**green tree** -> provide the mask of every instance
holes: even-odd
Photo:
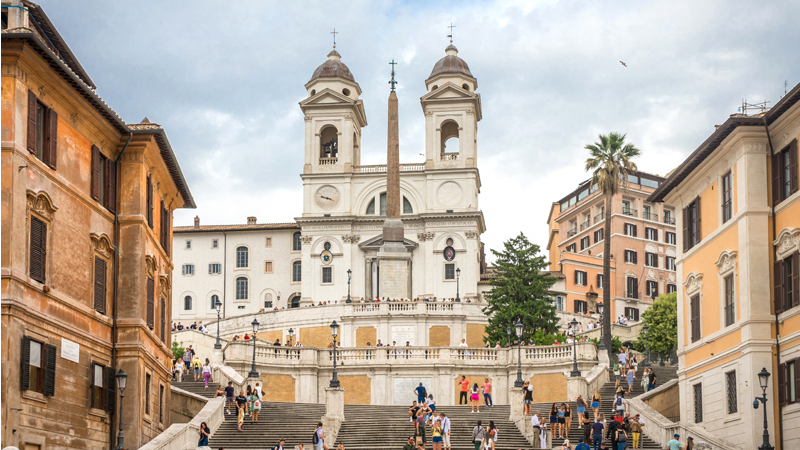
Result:
[[[648,327],[647,343],[650,351],[654,352],[667,353],[677,348],[677,294],[673,292],[674,293],[662,294],[643,315],[643,321]],[[641,351],[645,350],[644,336],[640,335],[634,346]]]
[[[172,349],[173,357],[178,359],[182,358],[185,351],[185,349],[183,346],[183,342],[178,343],[177,341],[173,341],[172,344]]]
[[[544,270],[549,266],[546,257],[540,254],[540,247],[530,241],[521,233],[516,237],[505,242],[503,251],[491,250],[497,259],[495,263],[495,277],[491,281],[492,289],[486,295],[488,306],[483,309],[489,318],[489,324],[486,328],[485,342],[508,344],[507,326],[514,327],[518,320],[524,324],[522,339],[527,342],[538,332],[545,334],[552,334],[556,332],[558,320],[555,305],[548,292],[557,279]],[[512,341],[517,340],[514,331]]]
[[[603,344],[607,350],[610,361],[614,361],[612,346],[610,298],[610,286],[612,282],[610,267],[611,250],[610,246],[611,228],[612,197],[624,189],[628,181],[628,174],[637,172],[637,165],[631,161],[642,153],[632,144],[625,144],[626,135],[613,132],[608,135],[599,135],[599,142],[584,146],[590,153],[590,157],[586,160],[585,169],[593,172],[592,179],[592,185],[596,185],[605,197],[604,218],[603,281],[603,302],[605,307],[603,317]]]

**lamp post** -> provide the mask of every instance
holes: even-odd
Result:
[[[758,450],[774,450],[774,447],[770,445],[768,429],[767,412],[766,404],[767,400],[766,395],[766,390],[768,386],[768,380],[771,374],[764,367],[758,374],[760,386],[763,394],[762,397],[756,397],[753,403],[754,409],[758,409],[759,401],[764,405],[764,422],[763,441],[762,445],[758,447]]]
[[[347,281],[348,287],[348,292],[347,296],[346,303],[352,303],[352,302],[350,294],[351,276],[352,271],[349,268],[347,272],[348,276],[348,283]]]
[[[510,348],[512,344],[512,333],[513,333],[511,325],[506,328],[506,330],[508,337],[508,347]]]
[[[295,332],[291,327],[288,331],[289,336],[290,340],[289,341],[291,347],[293,344],[293,337],[295,333]]]
[[[647,324],[645,323],[642,328],[642,335],[644,336],[646,349],[643,364],[642,362],[642,367],[650,367],[649,355],[648,334],[649,328]]]
[[[329,387],[332,388],[340,388],[340,383],[337,376],[336,353],[336,341],[338,333],[339,325],[335,320],[330,325],[333,338],[333,368],[332,379],[330,380]]]
[[[604,350],[606,349],[604,343],[604,322],[603,318],[604,310],[604,304],[599,302],[598,307],[598,312],[599,312],[601,316],[600,327],[600,338],[599,343],[598,350]]]
[[[456,269],[457,281],[457,291],[456,302],[461,302],[459,295],[460,274],[461,271],[460,268],[458,268]]]
[[[524,326],[521,321],[518,321],[515,326],[515,330],[518,341],[518,365],[517,378],[514,384],[514,386],[518,388],[523,386],[524,382],[522,378],[521,365],[521,339],[523,331]]]
[[[574,355],[573,368],[570,374],[571,377],[579,377],[582,373],[578,370],[577,363],[576,337],[576,332],[578,322],[574,317],[571,323],[572,328],[571,330],[571,334],[573,341],[573,353]]]
[[[222,348],[220,340],[220,319],[221,321],[220,315],[222,303],[218,300],[217,300],[214,305],[217,313],[217,319],[218,317],[217,326],[217,331],[216,342],[214,346],[214,350],[218,350]]]
[[[256,370],[256,364],[255,360],[256,354],[256,336],[259,327],[259,323],[255,318],[251,323],[253,330],[253,354],[251,370],[248,375],[249,378],[258,378],[259,374]]]
[[[124,392],[126,385],[127,376],[121,368],[115,376],[118,388],[120,392],[119,420],[119,429],[117,441],[117,445],[114,450],[124,450],[123,422],[123,406]]]

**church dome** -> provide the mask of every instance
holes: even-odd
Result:
[[[341,62],[340,54],[336,51],[335,48],[328,54],[328,59],[315,70],[310,81],[319,78],[329,78],[340,77],[350,81],[355,82],[355,79],[347,66]]]
[[[445,49],[446,56],[437,61],[429,77],[429,79],[441,74],[460,74],[465,75],[471,78],[474,78],[469,69],[468,65],[464,60],[457,56],[458,50],[452,43]]]

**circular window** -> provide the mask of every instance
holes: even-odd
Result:
[[[431,91],[435,91],[434,90],[438,89],[438,85],[434,85],[431,87]]]
[[[325,251],[330,251],[331,247],[331,246],[330,242],[325,242],[323,246]]]
[[[446,246],[452,246],[454,242],[452,238],[448,238],[446,241]]]
[[[350,96],[350,90],[346,88],[344,89],[343,89],[342,93],[347,96]]]
[[[316,94],[316,90],[311,90],[311,91],[310,95],[313,96]]]
[[[463,84],[462,87],[464,90],[469,91],[469,85],[465,84]]]

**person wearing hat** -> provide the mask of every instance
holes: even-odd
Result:
[[[585,442],[584,438],[579,438],[579,442],[576,446],[574,450],[590,450],[590,448]]]
[[[679,434],[675,433],[677,434],[674,434],[673,439],[668,442],[668,446],[669,450],[684,450],[684,447],[683,447],[678,439],[680,438]]]

